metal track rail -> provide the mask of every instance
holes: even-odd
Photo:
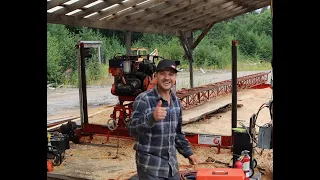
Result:
[[[178,97],[181,101],[181,103],[184,109],[189,109],[221,96],[226,95],[232,93],[232,81],[230,80],[225,80],[227,81],[216,82],[218,83],[209,84],[193,88],[187,89],[183,89],[179,91],[176,92],[176,93]],[[271,71],[269,72],[265,72],[248,75],[237,78],[237,89],[240,90],[252,88],[266,83],[268,79],[268,74],[272,72]]]
[[[180,100],[182,105],[184,109],[190,109],[196,106],[206,103],[206,102],[221,96],[226,95],[232,93],[232,80],[226,80],[219,82],[205,85],[193,88],[187,89],[183,89],[176,92],[177,95]],[[253,88],[258,87],[265,84],[268,79],[268,75],[272,71],[266,72],[253,74],[237,78],[237,87],[238,91],[240,90]],[[75,117],[60,118],[52,120],[47,120],[47,128],[51,127],[67,122],[67,121],[79,118],[79,116]]]

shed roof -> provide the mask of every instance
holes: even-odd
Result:
[[[201,29],[209,25],[229,19],[239,15],[259,9],[270,5],[270,0],[47,0],[47,23],[62,24],[76,26],[81,26],[104,29],[108,29],[137,32],[148,33],[172,35],[180,35],[180,32],[186,32]]]

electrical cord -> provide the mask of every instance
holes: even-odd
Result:
[[[196,180],[196,176],[197,172],[196,170],[182,170],[184,171],[179,171],[180,175],[180,180]]]
[[[180,170],[179,172],[180,180],[196,180],[196,176],[197,170],[193,169],[188,169],[190,170]],[[121,180],[125,179],[126,180],[130,178],[124,178],[127,176],[133,175],[137,173],[137,171],[130,171],[130,172],[123,174],[117,177],[116,180]],[[220,161],[215,160],[212,162],[201,162],[196,164],[198,165],[211,164],[215,164],[217,163],[226,165],[226,167],[230,167],[228,165],[229,163],[222,162]],[[179,169],[182,168],[192,168],[195,166],[193,165],[179,165]]]
[[[273,103],[272,99],[271,101],[270,101],[267,103],[263,103],[260,107],[255,115],[253,124],[255,125],[253,126],[264,127],[271,127],[272,125],[272,121],[273,123],[272,119],[272,115],[271,110]],[[270,122],[265,124],[261,126],[257,125],[256,122],[257,119],[260,111],[264,108],[267,107],[269,108],[269,110],[271,118],[271,124]]]
[[[271,119],[273,122],[273,100],[271,100],[269,104],[269,110]]]
[[[263,127],[272,127],[273,123],[273,116],[272,112],[273,104],[273,100],[268,101],[270,102],[264,103],[262,104],[258,110],[256,114],[254,114],[253,125],[254,128],[256,126],[260,128]],[[267,107],[269,108],[269,110],[271,121],[262,125],[262,126],[257,125],[256,122],[257,119],[260,111],[264,108]],[[256,137],[254,138],[255,146],[253,148],[257,151],[255,148],[256,148],[258,144],[257,141],[258,137]],[[261,155],[264,149],[262,149],[260,153]]]

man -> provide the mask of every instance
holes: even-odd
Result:
[[[189,143],[182,132],[182,109],[180,101],[175,94],[171,90],[176,81],[177,71],[175,62],[166,59],[159,62],[156,70],[155,77],[157,80],[157,86],[138,95],[133,104],[133,110],[129,126],[129,133],[136,138],[136,142],[134,148],[136,151],[136,158],[137,172],[139,179],[144,180],[179,180],[179,168],[178,166],[176,150],[186,158],[188,158],[191,164],[197,164],[197,159],[192,150]]]

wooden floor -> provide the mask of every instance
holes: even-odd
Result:
[[[47,175],[47,180],[89,180],[89,179],[77,177],[63,175],[63,174],[52,173],[48,172]]]

